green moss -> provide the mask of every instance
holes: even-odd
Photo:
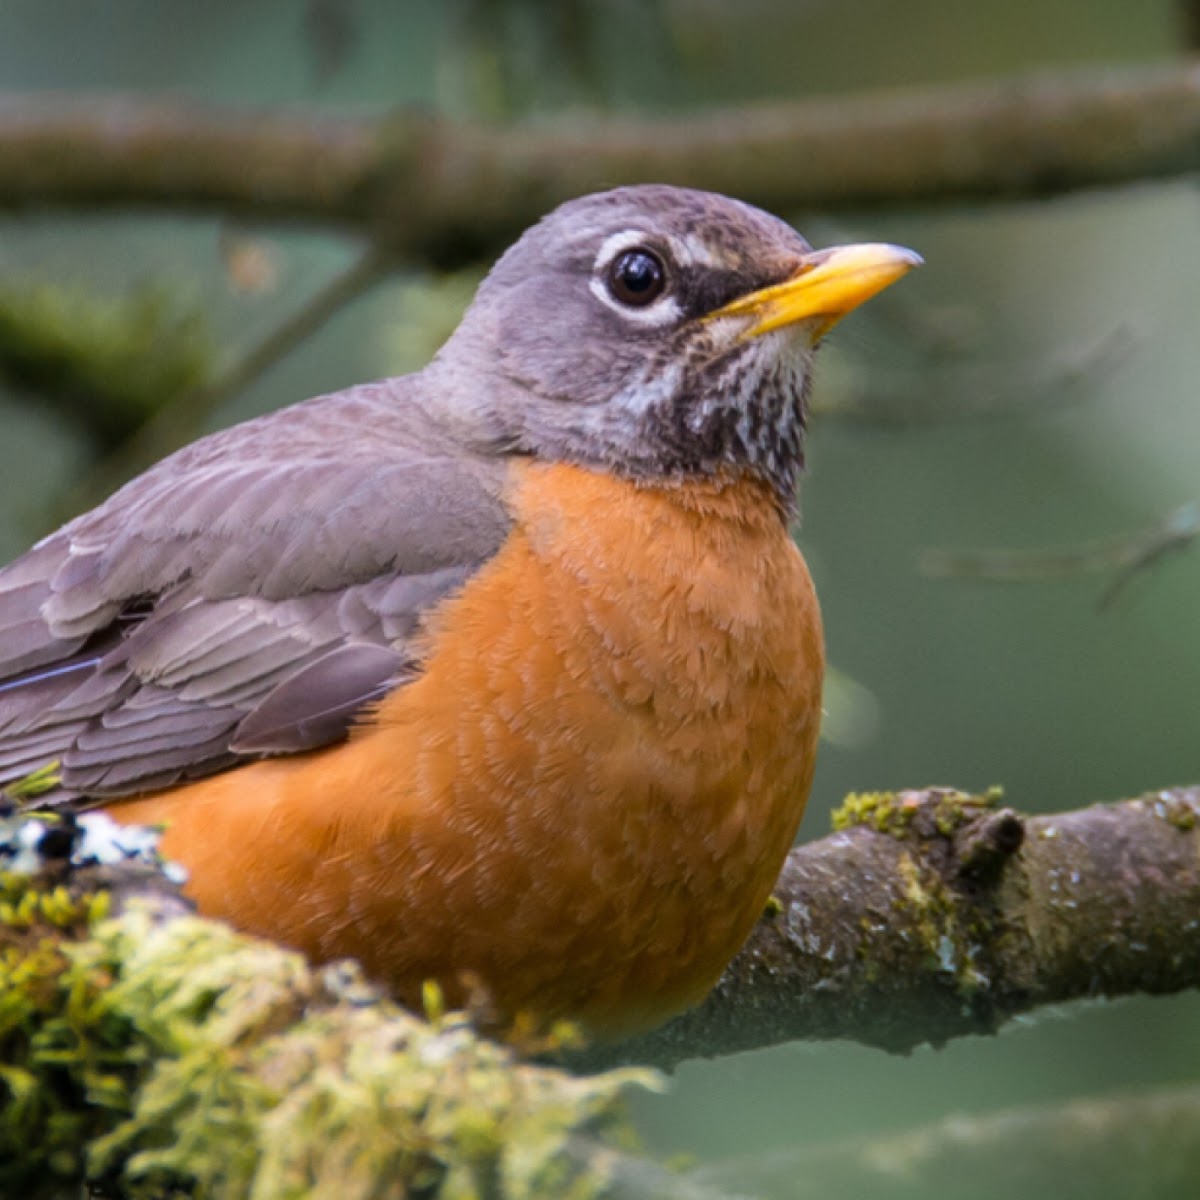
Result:
[[[118,918],[107,918],[102,894],[73,894],[61,885],[9,872],[0,886],[0,1193],[40,1199],[87,1179],[104,1183],[107,1193],[138,1200],[177,1195],[222,1200],[274,1200],[320,1194],[355,1200],[423,1193],[454,1200],[484,1196],[593,1198],[608,1188],[604,1164],[629,1139],[621,1093],[632,1082],[654,1085],[650,1073],[625,1071],[585,1078],[518,1061],[511,1050],[480,1037],[453,1012],[431,1023],[392,1006],[349,969],[313,972],[300,957],[197,917],[165,917],[150,903],[133,902]],[[584,1141],[607,1146],[605,1155],[590,1158],[579,1151]]]
[[[521,1061],[513,1050],[485,1039],[429,992],[433,1022],[393,1006],[349,966],[313,971],[299,955],[242,936],[222,924],[179,914],[176,896],[135,898],[110,917],[108,893],[83,883],[95,869],[126,892],[130,878],[163,884],[150,831],[117,826],[101,814],[35,819],[16,813],[0,822],[0,978],[0,1193],[34,1200],[63,1195],[86,1181],[123,1200],[285,1200],[314,1195],[360,1200],[419,1194],[454,1200],[488,1197],[586,1199],[607,1193],[610,1170],[631,1138],[622,1095],[631,1082],[655,1086],[651,1072],[621,1071],[586,1078]]]
[[[980,962],[988,938],[979,911],[935,870],[922,865],[928,855],[943,856],[951,849],[943,843],[954,838],[960,829],[1000,802],[1003,790],[995,786],[978,795],[945,788],[850,794],[832,817],[835,831],[862,825],[904,843],[896,859],[900,885],[895,905],[897,913],[919,940],[929,969],[951,979],[959,995],[966,1001],[990,984]],[[878,929],[864,917],[858,957],[870,968]]]
[[[1168,792],[1164,792],[1144,797],[1144,801],[1151,804],[1155,813],[1175,828],[1184,832],[1190,832],[1196,827],[1197,813],[1195,808],[1186,797]]]
[[[1190,831],[1196,826],[1196,811],[1186,804],[1171,806],[1166,818],[1174,827],[1183,831]]]
[[[907,831],[917,810],[917,802],[903,799],[907,793],[883,792],[848,793],[841,805],[831,813],[831,825],[834,831],[842,831],[854,826],[867,826],[879,832],[899,837]]]
[[[877,923],[864,915],[858,923],[862,935],[855,948],[856,957],[860,961],[863,978],[869,983],[873,983],[882,977],[882,964],[876,955],[875,940],[878,936],[879,930]]]
[[[105,447],[117,444],[153,412],[206,382],[216,355],[199,310],[185,308],[161,286],[145,286],[122,298],[96,296],[80,288],[41,283],[10,283],[0,287],[0,371],[17,385],[36,391],[86,427]]]
[[[58,1181],[78,1179],[82,1173],[86,1141],[130,1107],[131,1085],[138,1068],[128,1059],[128,1027],[105,999],[112,973],[102,967],[76,964],[67,949],[72,939],[85,937],[106,913],[106,898],[93,892],[73,895],[62,885],[41,887],[28,876],[3,871],[0,875],[0,1064],[0,1189],[1,1194],[35,1197]]]
[[[952,836],[961,826],[979,816],[982,810],[996,807],[1003,798],[1003,788],[994,785],[982,793],[964,793],[951,789],[939,790],[934,815],[935,827],[940,834],[946,837]]]
[[[855,826],[865,826],[894,837],[903,838],[912,832],[919,817],[927,812],[931,813],[933,829],[942,836],[949,837],[964,824],[978,815],[980,810],[995,806],[1004,794],[1001,788],[995,786],[978,795],[945,788],[886,792],[850,793],[831,815],[831,824],[834,831],[842,831]]]
[[[519,1064],[506,1048],[478,1037],[458,1017],[444,1016],[436,1027],[382,1001],[311,1004],[318,981],[299,958],[195,918],[156,925],[144,915],[133,915],[99,930],[100,955],[124,964],[111,997],[154,1042],[156,1064],[140,1091],[133,1114],[93,1147],[92,1167],[147,1193],[184,1178],[218,1200],[328,1195],[354,1200],[382,1195],[381,1180],[415,1190],[436,1183],[447,1200],[493,1194],[516,1197],[598,1195],[601,1182],[581,1167],[571,1144],[582,1131],[613,1135],[622,1127],[620,1093],[626,1084],[647,1075],[621,1072],[582,1080],[556,1070]]]
[[[0,797],[16,802],[22,802],[32,800],[56,788],[61,781],[59,760],[55,760],[0,789]]]
[[[986,986],[987,980],[976,967],[978,939],[969,924],[962,921],[960,904],[954,894],[947,889],[936,874],[922,872],[919,863],[910,854],[902,854],[898,865],[903,885],[903,897],[897,906],[914,926],[924,948],[931,968],[944,975],[952,976],[958,992],[965,997]]]

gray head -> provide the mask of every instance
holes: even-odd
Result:
[[[920,261],[897,247],[861,246],[816,252],[785,222],[743,203],[717,194],[655,185],[622,188],[565,203],[524,234],[496,263],[457,330],[429,371],[458,375],[451,389],[462,416],[483,421],[496,441],[520,453],[608,468],[646,481],[723,474],[753,474],[769,482],[785,508],[791,507],[802,462],[805,412],[815,344],[836,320]]]

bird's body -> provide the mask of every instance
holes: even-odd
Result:
[[[784,224],[730,200],[671,188],[624,189],[564,206],[505,255],[444,352],[421,374],[324,397],[201,441],[173,456],[0,572],[0,783],[59,758],[63,795],[106,804],[118,819],[165,823],[164,852],[185,864],[200,911],[298,947],[319,961],[351,954],[410,1003],[433,978],[457,1001],[478,985],[501,1013],[576,1018],[603,1035],[649,1026],[704,996],[761,911],[802,815],[813,772],[823,667],[820,619],[808,572],[788,533],[813,344],[823,328],[916,261],[886,247],[832,269]]]
[[[462,1000],[447,964],[461,964],[489,984],[503,1010],[568,1013],[608,1033],[639,1026],[700,999],[760,914],[797,826],[811,779],[819,717],[822,644],[817,607],[805,567],[761,484],[693,484],[651,491],[573,466],[519,465],[510,483],[514,530],[501,551],[442,607],[430,627],[421,678],[385,697],[346,745],[245,767],[115,809],[123,819],[167,822],[164,851],[191,863],[200,908],[254,932],[280,937],[319,959],[350,953],[412,1002],[421,979],[437,978]]]

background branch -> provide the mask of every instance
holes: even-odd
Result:
[[[1093,1097],[1056,1104],[1042,1104],[978,1116],[961,1114],[912,1130],[885,1136],[861,1136],[829,1144],[736,1159],[697,1170],[689,1176],[692,1200],[729,1195],[728,1188],[784,1200],[923,1200],[938,1196],[954,1196],[958,1200],[1010,1200],[1014,1197],[1070,1200],[1141,1196],[1172,1200],[1194,1197],[1200,1160],[1200,1087],[1184,1086],[1126,1095]]]
[[[213,381],[202,383],[160,408],[93,468],[62,504],[64,519],[99,503],[129,478],[202,433],[205,420],[221,404],[239,394],[320,329],[351,302],[368,291],[386,275],[390,265],[386,255],[369,245],[349,267],[337,274],[234,363]]]
[[[1019,550],[930,548],[921,555],[918,568],[926,575],[1008,583],[1021,583],[1073,576],[1084,573],[1109,573],[1113,576],[1100,601],[1101,609],[1110,606],[1136,575],[1160,563],[1165,557],[1189,549],[1200,536],[1200,502],[1190,501],[1165,514],[1146,528],[1123,535],[1090,540],[1084,543],[1052,549]]]
[[[0,99],[0,207],[158,207],[207,210],[259,220],[281,218],[358,229],[402,252],[443,264],[492,251],[567,196],[619,183],[654,179],[730,192],[772,209],[928,204],[933,202],[1046,196],[1086,188],[1187,173],[1200,167],[1200,66],[1178,66],[1029,75],[983,83],[935,86],[722,109],[675,118],[596,117],[496,126],[460,123],[410,111],[379,118],[332,117],[309,112],[260,113],[160,99],[11,97]]]

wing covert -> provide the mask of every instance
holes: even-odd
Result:
[[[202,440],[163,461],[100,506],[49,537],[0,572],[0,786],[58,758],[66,795],[112,796],[149,790],[226,767],[241,758],[309,749],[341,738],[363,708],[420,671],[415,639],[425,615],[494,553],[508,532],[501,460],[466,454],[415,405],[403,406],[405,379],[320,398]]]

